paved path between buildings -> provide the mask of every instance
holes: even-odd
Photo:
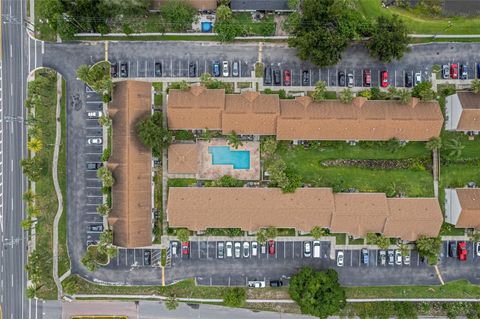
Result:
[[[61,122],[60,118],[61,114],[62,81],[62,76],[57,72],[57,95],[56,118],[56,136],[54,150],[53,162],[53,166],[52,170],[54,186],[57,198],[58,205],[57,212],[54,219],[53,234],[53,276],[55,283],[57,287],[58,295],[59,300],[63,294],[61,283],[59,279],[58,272],[58,226],[63,210],[63,198],[61,190],[59,185],[58,178],[58,164],[59,150],[61,142]]]

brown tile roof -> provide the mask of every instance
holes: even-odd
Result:
[[[423,141],[439,135],[443,124],[443,117],[437,102],[423,102],[413,99],[411,104],[405,105],[395,101],[368,101],[362,98],[356,98],[351,104],[344,104],[337,100],[327,100],[319,102],[314,102],[308,97],[302,97],[295,100],[280,100],[280,115],[277,121],[277,140],[291,140],[295,139],[306,140],[387,140],[395,137],[401,140],[416,141]]]
[[[197,172],[198,148],[196,143],[191,143],[185,144],[173,144],[169,146],[168,151],[168,173],[173,174],[196,174]]]
[[[365,237],[367,233],[379,233],[383,232],[384,225],[389,213],[386,197],[384,193],[336,193],[334,197],[335,201],[335,211],[333,215],[331,226],[331,231],[335,233],[347,233],[356,237]]]
[[[233,131],[239,134],[272,135],[276,134],[276,120],[279,110],[279,99],[278,95],[267,95],[256,92],[245,92],[239,95],[231,94],[226,95],[225,105],[225,109],[222,115],[222,130],[225,135]]]
[[[438,200],[435,198],[387,198],[390,214],[385,224],[384,235],[388,237],[399,237],[405,240],[413,241],[422,235],[429,237],[434,237],[438,236],[443,220],[443,215]]]
[[[184,0],[191,3],[193,7],[199,10],[215,10],[217,7],[217,0]],[[161,6],[168,0],[152,0],[152,2],[150,8],[153,10],[161,10]]]
[[[146,117],[150,114],[151,106],[151,84],[146,82],[128,81],[115,83],[113,97],[109,107],[109,114],[112,119],[112,154],[108,163],[108,168],[112,170],[115,181],[112,191],[112,209],[108,220],[113,229],[114,239],[114,244],[123,247],[138,247],[151,245],[152,241],[151,202],[151,151],[140,142],[135,131],[138,120]]]
[[[463,109],[461,115],[457,128],[457,130],[466,131],[476,131],[480,130],[480,95],[469,92],[460,92],[457,93],[462,109]]]
[[[408,240],[415,240],[420,235],[437,236],[443,220],[443,216],[436,198],[417,198],[387,199],[383,193],[341,193],[333,194],[331,188],[302,188],[291,194],[283,194],[279,188],[222,188],[202,187],[180,188],[174,187],[169,189],[167,207],[169,226],[174,227],[184,227],[197,231],[209,228],[230,228],[239,227],[247,231],[255,231],[263,227],[272,226],[280,228],[293,228],[303,231],[309,231],[315,226],[329,228],[336,233],[346,233],[358,237],[365,236],[368,232],[383,233],[390,237],[397,237]]]
[[[294,227],[299,230],[310,231],[313,226],[327,227],[330,223],[331,215],[333,211],[333,197],[332,190],[328,188],[309,188],[299,189],[293,194],[283,194],[281,190],[276,188],[223,188],[205,187],[200,188],[170,187],[167,205],[168,219],[171,227],[186,227],[192,230],[204,230],[208,228],[234,228],[239,227],[248,231],[255,231],[261,227],[272,226],[280,228],[287,227]]]
[[[461,210],[459,218],[457,222],[456,227],[461,228],[473,228],[480,229],[480,188],[457,188],[456,191],[460,202]]]
[[[351,104],[344,104],[337,100],[327,100],[320,102],[313,102],[310,97],[300,97],[293,100],[279,100],[277,95],[262,95],[256,92],[250,92],[239,95],[214,95],[213,91],[221,91],[203,89],[199,87],[191,87],[202,93],[196,96],[187,91],[172,90],[173,99],[169,97],[168,114],[168,124],[171,129],[201,129],[205,127],[222,130],[225,135],[233,130],[239,134],[276,135],[278,140],[386,140],[395,137],[401,140],[414,141],[424,141],[439,135],[443,124],[443,116],[437,101],[423,102],[414,98],[410,104],[404,105],[395,101],[369,101],[358,96]],[[211,107],[204,107],[208,101]]]
[[[180,90],[170,90],[168,97],[168,127],[173,130],[178,129],[200,129],[207,128],[215,130],[219,130],[222,126],[221,119],[221,114],[224,109],[225,103],[225,93],[223,89],[208,90],[201,86],[193,86],[188,90],[184,91]]]

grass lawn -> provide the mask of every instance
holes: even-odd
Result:
[[[331,234],[331,236],[335,236],[336,238],[336,244],[339,245],[344,245],[346,242],[346,234]]]
[[[244,28],[245,32],[245,35],[260,35],[267,36],[274,35],[275,29],[274,16],[271,14],[266,15],[261,21],[253,21],[251,13],[247,12],[240,12],[238,13],[234,13],[233,16]]]
[[[76,36],[73,40],[98,41],[103,41],[107,40],[118,41],[217,41],[218,37],[215,35],[206,35],[198,36],[190,35],[186,36],[172,35],[161,35],[159,36],[128,36],[124,37],[114,36],[101,36],[97,37],[91,36],[93,37],[87,36]],[[253,41],[257,42],[258,40]]]
[[[156,93],[158,94],[154,94],[154,105],[157,106],[162,106],[163,104],[163,95],[160,93]]]
[[[39,22],[41,21],[45,21],[46,19],[40,14],[41,10],[41,7],[50,2],[49,0],[36,0],[35,3],[35,9],[34,7],[35,15],[35,24],[36,38],[46,41],[56,41],[56,32],[45,22]],[[26,2],[29,3],[29,1]]]
[[[156,244],[160,244],[161,240],[161,236],[163,235],[163,213],[162,190],[162,171],[161,167],[156,170],[153,180],[154,180],[155,193],[154,191],[154,206],[158,212],[158,217],[155,221],[154,232],[155,237],[153,243]]]
[[[465,146],[461,153],[459,160],[465,160],[480,159],[480,137],[477,137],[473,140],[468,140],[468,138],[465,134],[457,132],[453,132],[443,131],[441,135],[442,143],[443,141],[443,146],[441,150],[441,155],[442,159],[446,159],[448,155],[448,146],[449,140],[455,139],[460,141],[463,146]]]
[[[167,185],[169,186],[167,187],[187,187],[197,183],[196,179],[186,179],[176,178],[174,179],[168,179]]]
[[[162,91],[163,87],[163,83],[161,82],[153,82],[152,85],[155,91],[159,92]]]
[[[392,6],[388,8],[381,8],[381,0],[358,0],[357,2],[359,11],[366,17],[370,19],[374,19],[383,14],[389,15],[394,14],[398,14],[405,22],[411,33],[422,34],[476,34],[480,28],[480,17],[452,17],[442,18],[424,17],[416,14],[411,11]],[[452,26],[448,28],[448,21],[451,21]]]

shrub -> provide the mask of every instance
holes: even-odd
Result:
[[[241,307],[245,304],[246,296],[246,292],[244,288],[236,287],[232,288],[225,291],[223,299],[223,303],[227,306],[234,307]]]

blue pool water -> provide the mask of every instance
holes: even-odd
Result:
[[[235,150],[231,150],[229,146],[209,146],[208,151],[212,156],[212,165],[233,165],[233,169],[250,169],[250,151],[240,150],[242,151]]]

